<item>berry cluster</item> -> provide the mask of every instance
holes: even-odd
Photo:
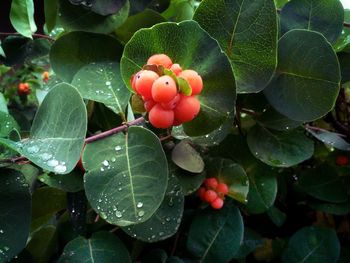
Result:
[[[214,177],[210,178],[208,178],[204,181],[203,186],[199,188],[198,192],[199,196],[202,201],[207,202],[215,209],[220,209],[223,207],[225,195],[227,195],[229,190],[227,185],[225,183],[221,183]]]
[[[32,92],[31,91],[30,87],[28,83],[19,83],[17,91],[18,93],[18,95],[28,95]]]
[[[172,126],[177,126],[194,119],[200,111],[200,103],[196,96],[202,91],[203,85],[202,78],[196,71],[188,69],[183,71],[179,64],[173,64],[172,60],[165,54],[157,54],[150,57],[143,69],[132,76],[131,81],[132,88],[137,94],[141,96],[144,103],[144,108],[149,114],[149,120],[152,125],[157,128],[168,128]],[[179,79],[187,82],[191,89],[191,93],[186,95],[180,91]]]

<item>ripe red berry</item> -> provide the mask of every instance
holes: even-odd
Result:
[[[180,65],[176,63],[177,64],[173,64],[170,68],[170,70],[172,70],[175,75],[178,76],[182,71],[182,69]]]
[[[42,74],[42,77],[43,81],[47,83],[49,79],[49,72],[48,71],[44,71]]]
[[[161,128],[165,129],[170,127],[171,126],[172,126],[174,119],[174,112],[171,110],[166,110],[162,108],[160,104],[157,104],[150,110],[149,115],[149,120],[152,125],[157,128]]]
[[[173,64],[172,61],[167,55],[163,54],[155,54],[148,59],[147,64],[148,65],[160,65],[166,68],[170,68],[172,65]]]
[[[196,97],[192,96],[181,96],[181,98],[178,104],[174,110],[175,115],[175,119],[181,122],[186,122],[190,121],[196,117],[200,110],[200,103]]]
[[[219,197],[217,198],[213,201],[211,203],[212,208],[217,209],[221,209],[223,207],[224,203],[224,201],[220,198]]]
[[[208,190],[204,193],[203,197],[206,202],[210,203],[214,201],[216,199],[217,199],[218,196],[216,192],[212,190]]]
[[[202,201],[206,201],[204,199],[204,195],[206,191],[207,190],[203,187],[200,187],[198,190],[198,195]]]
[[[219,183],[217,186],[216,190],[219,194],[220,193],[224,195],[227,195],[229,191],[229,190],[228,186],[224,183]]]
[[[218,181],[217,178],[213,177],[209,178],[208,178],[204,180],[204,185],[208,188],[216,189],[218,185]]]
[[[135,78],[137,74],[133,74],[130,79],[130,84],[133,90],[136,92],[135,82],[136,78]]]
[[[173,110],[177,105],[180,100],[180,94],[177,94],[172,100],[166,103],[161,103],[161,105],[164,109]]]
[[[203,86],[202,78],[201,77],[196,71],[192,70],[183,70],[178,76],[184,78],[188,82],[192,89],[192,94],[190,95],[195,95],[199,94],[202,90]]]
[[[147,100],[151,99],[152,98],[152,94],[151,92],[153,83],[159,78],[158,74],[153,71],[147,70],[143,70],[136,74],[135,79],[135,88],[138,94],[139,94],[145,98]]]
[[[17,91],[19,95],[27,95],[31,93],[31,91],[30,87],[28,83],[20,83],[18,86],[18,87]]]
[[[146,100],[144,103],[144,107],[147,112],[148,112],[153,108],[156,103],[157,102],[155,102],[152,100]]]
[[[349,164],[349,158],[347,156],[343,155],[340,155],[336,157],[336,164],[339,166],[345,166]]]
[[[170,101],[174,99],[177,94],[177,90],[176,83],[172,77],[165,75],[160,77],[153,83],[151,92],[153,100],[157,102],[165,103]]]

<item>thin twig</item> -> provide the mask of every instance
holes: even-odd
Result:
[[[32,36],[35,38],[43,38],[51,41],[55,41],[55,39],[47,35],[39,34],[33,34]],[[0,32],[0,37],[5,36],[22,36],[21,34],[13,32]]]

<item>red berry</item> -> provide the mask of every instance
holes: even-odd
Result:
[[[172,65],[173,64],[172,61],[167,55],[163,54],[155,54],[148,59],[147,64],[148,65],[160,65],[166,68],[170,68]]]
[[[200,110],[200,103],[196,97],[192,96],[181,96],[181,98],[178,104],[174,110],[175,115],[175,119],[176,119],[181,122],[186,122],[190,121],[196,117]]]
[[[220,198],[219,197],[217,198],[213,201],[211,203],[212,208],[217,209],[221,209],[223,207],[224,201]]]
[[[224,183],[219,183],[217,186],[216,190],[219,194],[220,193],[224,195],[227,195],[229,191],[229,190],[228,186]]]
[[[148,112],[153,108],[156,103],[157,102],[155,102],[152,100],[146,100],[144,103],[144,107],[147,112]]]
[[[180,65],[176,63],[177,64],[173,64],[170,68],[170,70],[172,70],[175,75],[178,76],[182,71],[182,69]]]
[[[135,82],[136,78],[134,77],[138,74],[135,74],[131,76],[130,80],[130,84],[133,90],[136,92]]]
[[[204,195],[206,191],[207,190],[203,187],[200,187],[198,190],[198,194],[201,200],[204,201],[206,201],[204,199]]]
[[[164,109],[173,110],[177,105],[180,100],[180,94],[177,94],[172,100],[166,103],[161,103],[161,105]]]
[[[42,77],[43,81],[47,83],[49,79],[49,72],[48,71],[44,71],[42,74]]]
[[[209,188],[216,189],[218,185],[218,181],[217,178],[213,177],[212,178],[208,178],[204,180],[204,185]]]
[[[160,77],[155,81],[154,82],[152,86],[152,97],[154,101],[164,103],[169,102],[174,99],[177,94],[177,90],[176,83],[170,76],[165,75]]]
[[[202,78],[201,77],[196,71],[192,70],[183,70],[178,76],[184,78],[188,82],[192,89],[192,94],[190,95],[195,95],[199,94],[202,90],[203,86]]]
[[[139,94],[145,98],[147,100],[151,99],[152,98],[152,94],[151,92],[153,83],[159,78],[158,74],[153,71],[147,70],[143,70],[136,74],[135,78],[135,88],[138,94]]]
[[[182,124],[183,123],[179,121],[175,119],[174,118],[173,126],[178,126]]]
[[[340,155],[336,157],[336,164],[339,166],[345,166],[349,164],[349,158],[347,156],[343,155]]]
[[[28,83],[21,83],[18,85],[18,89],[17,91],[19,95],[27,95],[31,93],[31,91],[30,87]]]
[[[160,104],[157,104],[150,110],[149,115],[149,120],[152,125],[157,128],[164,128],[162,129],[168,128],[171,126],[172,126],[174,119],[174,112],[171,110],[166,110],[162,108]]]
[[[210,203],[214,201],[216,199],[217,199],[218,196],[216,192],[212,190],[208,190],[204,193],[203,197],[206,202]]]

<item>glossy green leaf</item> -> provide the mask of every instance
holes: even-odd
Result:
[[[10,260],[20,252],[25,247],[29,231],[31,212],[31,197],[28,185],[22,174],[13,170],[2,169],[0,179],[0,262],[6,262]]]
[[[11,148],[42,168],[52,172],[63,174],[69,173],[74,168],[80,157],[84,142],[87,126],[87,120],[85,104],[77,90],[68,84],[64,83],[55,86],[48,94],[45,98],[38,111],[33,122],[29,139],[18,142],[0,138],[0,143],[5,145]]]
[[[243,239],[243,220],[238,208],[230,204],[226,204],[223,208],[218,211],[215,211],[211,209],[207,209],[199,213],[193,220],[189,231],[187,243],[187,248],[191,254],[204,263],[221,262],[229,262],[234,256],[238,250]]]
[[[227,58],[221,51],[216,41],[209,37],[210,36],[193,21],[186,21],[178,24],[174,23],[163,23],[156,25],[149,29],[142,29],[137,32],[126,45],[124,51],[121,61],[121,70],[123,79],[125,83],[131,90],[130,83],[130,76],[141,69],[151,55],[159,53],[165,53],[172,59],[174,63],[179,63],[183,69],[192,69],[197,71],[201,75],[204,84],[202,93],[198,97],[201,104],[201,110],[198,116],[192,121],[183,125],[185,131],[188,135],[195,136],[204,135],[209,133],[214,130],[219,128],[228,117],[229,113],[233,111],[235,104],[235,84],[230,64]]]
[[[162,14],[167,20],[176,22],[180,22],[186,20],[191,20],[194,14],[195,8],[195,0],[171,0],[169,6]]]
[[[87,172],[84,177],[85,187],[87,197],[91,205],[98,214],[109,223],[124,226],[145,222],[152,216],[162,203],[167,186],[168,176],[167,160],[159,140],[153,133],[146,129],[139,127],[130,127],[126,134],[120,133],[89,144],[85,148],[83,156],[83,163]]]
[[[313,141],[306,137],[301,131],[296,130],[281,132],[283,131],[271,131],[259,125],[257,125],[249,130],[247,139],[248,145],[251,151],[255,156],[257,158],[263,162],[271,166],[282,167],[289,167],[302,162],[308,159],[313,155],[314,149]]]
[[[343,28],[344,12],[341,2],[338,0],[291,0],[282,8],[280,16],[282,34],[294,29],[304,29],[321,32],[332,44],[337,40],[341,33]]]
[[[119,60],[122,50],[121,44],[114,38],[106,35],[83,32],[71,32],[60,37],[52,46],[50,53],[50,59],[51,65],[56,74],[64,81],[71,82],[74,76],[81,67],[93,62],[115,62]]]
[[[82,31],[107,34],[113,31],[124,23],[128,16],[130,5],[128,0],[124,2],[123,7],[113,14],[106,16],[98,14],[82,6],[78,5],[72,5],[69,1],[65,0],[59,0],[59,21],[62,26],[68,31]]]
[[[238,164],[233,161],[228,159],[217,158],[213,158],[208,160],[207,165],[207,170],[206,168],[208,178],[213,177],[217,177],[220,182],[226,183],[229,187],[229,191],[228,196],[242,203],[247,203],[247,197],[249,189],[249,181],[247,175],[242,167]]]
[[[125,86],[120,74],[119,63],[115,62],[105,63],[102,62],[98,63],[92,63],[81,68],[74,77],[72,83],[80,92],[83,98],[103,103],[114,112],[123,116],[127,105],[129,101],[131,93]]]
[[[244,93],[258,92],[264,89],[270,80],[276,67],[277,47],[277,15],[275,6],[273,0],[257,0],[253,1],[235,0],[225,0],[221,1],[213,0],[203,0],[197,9],[194,18],[210,35],[218,41],[222,49],[230,59],[237,83],[237,92]]]
[[[340,177],[335,169],[331,167],[326,165],[322,165],[312,169],[305,170],[301,175],[298,181],[298,184],[301,189],[308,194],[316,198],[324,201],[340,203],[347,201],[349,198],[346,187],[342,181],[342,177]]]
[[[31,38],[33,33],[36,32],[37,28],[34,19],[34,4],[33,0],[12,0],[10,14],[10,18],[12,26],[16,29],[17,32],[26,37]]]
[[[264,91],[265,95],[272,106],[281,113],[294,120],[301,121],[309,121],[317,119],[323,116],[333,108],[339,91],[340,77],[339,63],[332,47],[320,33],[304,30],[292,30],[287,33],[279,40],[278,59],[278,64],[276,73],[273,79],[269,85]]]
[[[319,130],[315,130],[308,128],[305,129],[310,133],[316,138],[325,144],[331,147],[333,147],[340,150],[346,151],[350,151],[350,144],[342,138],[339,134],[331,132],[325,130],[323,131]]]
[[[190,96],[192,93],[192,89],[188,82],[183,78],[179,77],[177,80],[178,80],[179,90],[179,92],[185,94],[183,95]]]
[[[45,22],[46,28],[48,32],[51,32],[54,28],[55,27],[58,14],[58,0],[44,0],[44,8]]]
[[[340,253],[340,245],[335,231],[332,229],[316,227],[312,226],[313,227],[305,227],[301,229],[294,234],[289,241],[288,246],[284,253],[283,252],[282,261],[285,263],[298,263],[302,262],[307,263],[334,263],[338,260]]]
[[[72,172],[66,175],[56,174],[44,174],[38,177],[38,180],[51,187],[56,188],[62,190],[66,192],[77,192],[84,189],[83,180],[83,173],[79,171],[75,171],[73,170]]]
[[[184,198],[182,190],[178,180],[174,175],[169,176],[168,186],[166,191],[165,196],[161,205],[153,215],[146,221],[142,223],[122,228],[130,236],[145,242],[157,242],[168,238],[175,234],[179,227],[181,222],[184,206]]]
[[[175,146],[172,151],[171,156],[172,160],[176,165],[185,170],[194,173],[199,173],[203,172],[204,168],[204,162],[201,156],[200,155],[191,144],[191,142],[187,140],[183,140]]]
[[[346,27],[343,27],[343,29],[341,32],[341,34],[336,43],[333,45],[335,50],[338,52],[343,51],[347,52],[349,51],[350,37],[350,28]],[[350,20],[350,9],[345,9],[344,12],[344,22],[349,22]]]
[[[66,245],[62,254],[58,262],[61,263],[78,263],[76,262],[95,263],[99,262],[108,263],[131,263],[131,260],[128,251],[122,242],[116,236],[111,233],[105,232],[95,232],[90,239],[86,239],[82,237],[79,237],[71,241]]]
[[[296,128],[302,124],[302,122],[293,120],[281,114],[272,108],[269,108],[262,114],[257,117],[256,120],[259,124],[267,128],[277,130],[284,131]]]
[[[0,92],[0,112],[3,113],[8,113],[7,103],[5,98],[3,94],[3,93]],[[0,75],[1,77],[1,72]]]
[[[277,177],[276,173],[271,170],[268,166],[264,165],[257,165],[248,173],[249,181],[249,191],[247,199],[248,201],[246,206],[249,212],[253,214],[258,214],[266,212],[273,204],[275,200],[277,193]]]
[[[20,130],[19,126],[18,125],[13,117],[7,113],[0,111],[0,137],[7,137],[10,133],[11,131],[15,129],[18,131]]]

